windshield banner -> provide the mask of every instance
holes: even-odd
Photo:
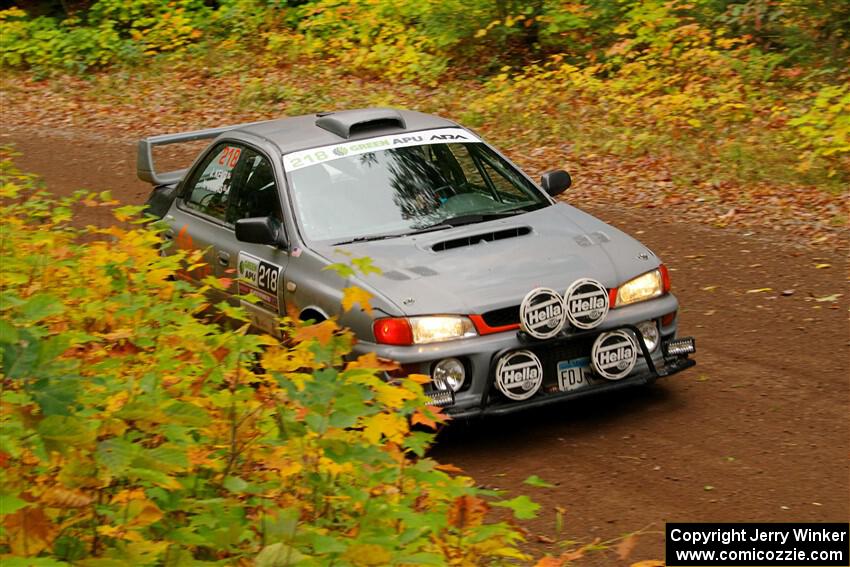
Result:
[[[437,129],[403,133],[348,142],[310,149],[292,153],[283,156],[284,170],[289,172],[313,165],[355,155],[395,148],[422,145],[449,143],[481,143],[481,140],[468,131],[460,128],[442,128]]]

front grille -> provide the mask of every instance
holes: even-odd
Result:
[[[519,324],[520,318],[520,309],[519,305],[516,305],[486,312],[482,314],[482,318],[487,325],[491,327],[498,327]]]
[[[544,377],[544,385],[551,383],[557,383],[557,366],[559,362],[590,356],[594,339],[590,337],[588,338],[575,339],[565,343],[549,345],[543,345],[536,347],[532,346],[528,349],[532,351],[540,358],[543,367]]]

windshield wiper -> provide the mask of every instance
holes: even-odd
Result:
[[[398,238],[425,233],[440,230],[452,228],[452,225],[446,224],[441,222],[437,224],[410,231],[361,236],[337,242],[332,245],[335,246],[353,243],[382,240],[393,238]]]
[[[442,226],[447,226],[454,227],[483,222],[489,220],[517,215],[528,211],[521,209],[512,209],[514,210],[501,211],[497,212],[464,214],[452,217],[448,217],[427,228]]]

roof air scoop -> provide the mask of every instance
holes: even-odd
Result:
[[[355,135],[369,131],[389,128],[396,129],[404,129],[406,125],[404,120],[398,111],[391,109],[371,108],[323,114],[319,114],[315,124],[319,127],[343,138],[348,139]]]

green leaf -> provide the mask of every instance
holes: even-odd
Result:
[[[131,463],[135,458],[139,448],[131,442],[120,438],[114,438],[103,441],[98,444],[96,455],[97,462],[105,467],[111,474],[120,474],[127,470]]]
[[[83,446],[94,442],[96,437],[96,433],[94,429],[89,427],[88,423],[79,418],[72,416],[51,415],[42,420],[38,426],[38,432],[42,439],[46,442],[55,444],[57,449],[61,451],[68,446]]]
[[[209,423],[210,419],[209,415],[203,408],[184,402],[176,402],[165,408],[164,412],[167,417],[168,423],[172,423],[189,426],[203,426]]]
[[[329,554],[343,553],[347,550],[347,545],[338,539],[327,535],[319,534],[313,534],[311,538],[312,542],[312,547],[315,553],[324,555]]]
[[[534,502],[527,495],[522,495],[513,499],[504,501],[494,502],[492,505],[511,509],[517,519],[525,520],[535,518],[540,507],[540,505]]]
[[[11,514],[28,505],[29,503],[15,496],[4,494],[0,494],[0,516]]]
[[[4,319],[0,319],[0,343],[17,343],[19,339],[18,332],[14,326]]]
[[[47,557],[8,557],[3,559],[2,563],[3,567],[56,567],[69,566],[72,564]]]
[[[27,300],[21,307],[21,314],[23,319],[32,322],[36,322],[52,315],[56,315],[64,311],[64,307],[56,296],[49,294],[38,294]]]
[[[257,555],[255,562],[256,567],[290,567],[306,557],[294,548],[283,543],[278,542],[267,546]]]
[[[545,481],[536,475],[532,475],[523,481],[523,483],[528,485],[540,488],[551,488],[556,486],[552,484]]]
[[[224,480],[223,485],[228,491],[236,493],[243,493],[248,486],[248,483],[244,480],[238,477],[230,476]]]
[[[61,415],[68,416],[72,414],[77,397],[79,386],[78,377],[67,376],[47,381],[43,381],[43,386],[36,384],[32,394],[33,399],[38,403],[44,415]]]

